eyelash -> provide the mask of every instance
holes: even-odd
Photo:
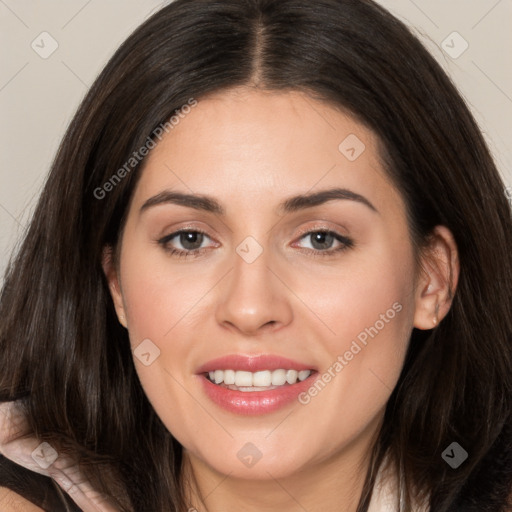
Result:
[[[334,231],[325,229],[314,229],[301,233],[299,240],[301,240],[307,236],[318,233],[332,235],[337,241],[341,243],[340,247],[323,251],[307,248],[303,248],[304,252],[313,256],[314,257],[320,257],[331,256],[336,253],[340,253],[354,247],[354,243],[353,240]],[[201,234],[210,238],[207,233],[199,229],[182,229],[165,236],[159,240],[157,242],[172,256],[180,258],[197,257],[204,253],[209,248],[203,248],[191,250],[183,250],[170,247],[167,245],[171,240],[183,233],[196,233]]]

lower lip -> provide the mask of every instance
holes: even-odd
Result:
[[[237,414],[244,415],[258,415],[270,413],[283,408],[293,402],[298,400],[298,396],[312,385],[316,372],[313,372],[308,378],[293,385],[285,385],[275,389],[264,391],[243,392],[229,389],[213,383],[204,375],[200,375],[205,393],[211,400],[224,409]]]

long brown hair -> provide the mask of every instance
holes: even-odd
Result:
[[[130,201],[144,162],[137,164],[102,197],[97,192],[172,114],[190,99],[236,86],[249,84],[267,90],[299,90],[351,113],[379,135],[387,172],[406,201],[411,239],[420,248],[438,223],[450,228],[458,246],[461,274],[450,312],[434,331],[413,331],[403,371],[388,403],[357,512],[364,512],[369,505],[376,469],[387,454],[404,473],[404,510],[410,510],[413,497],[428,496],[433,512],[504,510],[511,491],[512,443],[512,222],[504,186],[474,119],[445,73],[403,23],[369,0],[176,0],[152,16],[122,44],[91,88],[70,125],[57,154],[26,236],[7,270],[0,305],[0,392],[2,400],[20,399],[35,434],[54,443],[66,442],[99,486],[125,511],[180,512],[188,508],[182,495],[182,447],[165,428],[146,398],[135,371],[127,333],[118,323],[101,264],[103,248],[116,248]],[[470,454],[455,471],[441,459],[442,451],[455,440]]]

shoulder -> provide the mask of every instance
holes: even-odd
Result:
[[[18,494],[4,487],[0,487],[0,507],[3,512],[44,512],[43,510],[32,503]]]

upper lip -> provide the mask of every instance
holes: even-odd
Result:
[[[198,374],[206,373],[217,370],[227,370],[256,372],[257,371],[282,369],[289,370],[313,370],[312,365],[303,363],[281,356],[268,354],[250,355],[233,354],[214,359],[207,362],[200,366],[197,370]]]

